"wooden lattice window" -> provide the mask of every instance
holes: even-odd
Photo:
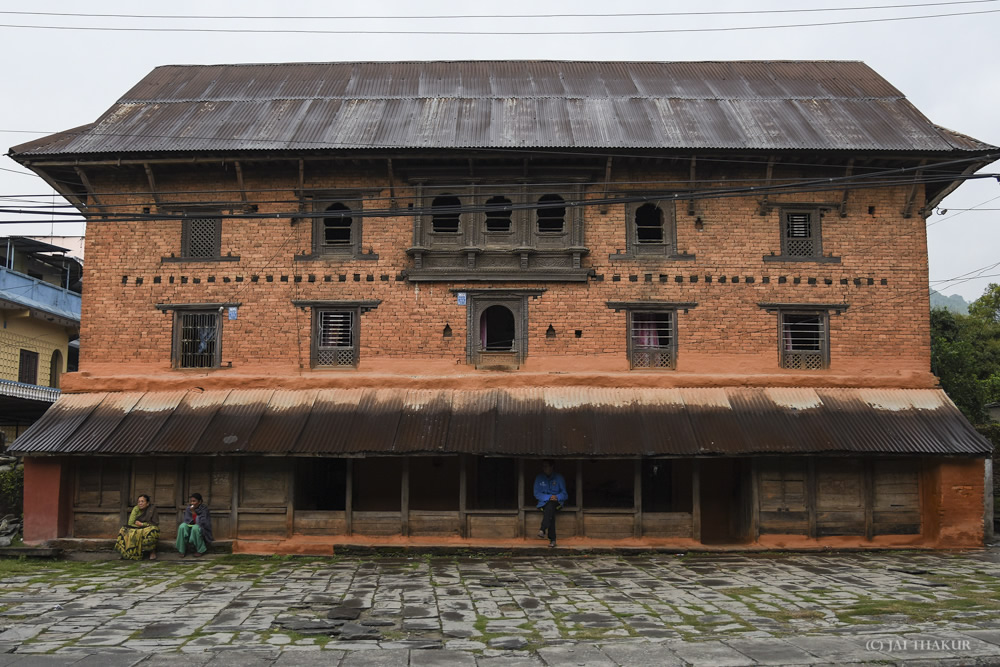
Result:
[[[780,316],[781,356],[781,364],[783,368],[804,370],[817,370],[827,368],[829,363],[828,325],[828,317],[826,313],[812,312],[782,312]]]
[[[221,317],[218,310],[179,310],[175,312],[174,333],[174,366],[181,368],[205,368],[218,367],[221,363]]]
[[[791,257],[805,257],[820,256],[822,252],[820,229],[820,216],[818,211],[812,210],[782,210],[782,254]]]
[[[193,214],[189,217],[185,217],[182,222],[182,256],[194,258],[218,258],[221,254],[221,216],[206,214]]]
[[[338,310],[316,309],[315,314],[313,361],[313,367],[355,367],[358,361],[357,326],[358,319],[356,310]]]
[[[363,212],[363,199],[360,193],[339,191],[316,194],[310,205],[314,213],[313,222],[313,253],[318,256],[329,256],[358,257],[362,252]]]
[[[39,353],[21,348],[19,357],[18,378],[18,382],[35,385],[37,383],[38,375]]]
[[[636,369],[674,369],[676,360],[675,311],[671,310],[651,311],[653,312],[629,311],[629,353],[631,368]]]
[[[563,198],[557,194],[545,194],[539,198],[538,203],[539,207],[537,211],[537,231],[541,234],[561,234],[564,230],[566,213],[565,202]]]

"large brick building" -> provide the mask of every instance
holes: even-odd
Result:
[[[111,536],[136,493],[151,493],[171,529],[190,491],[206,495],[221,536],[237,540],[237,549],[328,551],[334,543],[463,539],[473,543],[517,543],[538,529],[531,488],[541,457],[555,458],[571,494],[558,520],[566,544],[603,540],[657,546],[971,546],[983,542],[989,446],[964,420],[930,374],[926,216],[937,202],[995,156],[997,148],[932,124],[895,89],[863,64],[848,62],[635,63],[435,62],[162,67],[153,71],[93,124],[14,147],[12,157],[48,180],[89,218],[80,372],[64,378],[64,397],[16,445],[26,457],[26,540]]]

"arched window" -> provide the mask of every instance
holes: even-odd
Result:
[[[461,202],[459,198],[453,195],[448,194],[444,194],[434,198],[431,205],[432,213],[432,231],[438,233],[458,233],[459,229]]]
[[[514,350],[514,344],[516,337],[515,317],[511,310],[501,305],[492,305],[483,311],[480,318],[480,339],[481,349],[485,351],[509,351]]]
[[[341,203],[337,202],[328,206],[324,211],[333,215],[323,218],[322,241],[323,246],[329,248],[350,247],[353,240],[352,230],[353,226],[353,220],[350,214],[352,209]]]
[[[511,201],[505,197],[499,196],[495,196],[486,201],[486,207],[485,219],[487,232],[503,233],[511,231],[511,220],[512,216]]]
[[[62,373],[63,365],[62,355],[60,350],[54,350],[51,356],[50,365],[49,382],[49,386],[53,388],[59,388],[60,384],[60,378]]]
[[[635,230],[637,243],[642,244],[662,244],[664,240],[663,213],[659,207],[651,203],[646,203],[636,209],[635,214]]]
[[[546,194],[539,198],[538,203],[541,207],[537,211],[537,229],[539,233],[562,233],[564,229],[564,224],[566,212],[565,206],[553,206],[556,204],[564,204],[564,200],[559,194]]]

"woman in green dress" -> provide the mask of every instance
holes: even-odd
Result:
[[[137,498],[137,504],[131,511],[127,525],[121,528],[116,543],[115,548],[124,559],[139,560],[143,552],[149,552],[150,560],[156,560],[156,548],[159,536],[159,522],[157,508],[152,504],[149,495],[143,494]]]

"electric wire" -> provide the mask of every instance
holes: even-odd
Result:
[[[953,0],[948,2],[938,2],[840,7],[801,8],[788,9],[669,12],[566,13],[522,14],[489,14],[395,15],[308,15],[304,16],[212,15],[167,15],[145,14],[55,12],[0,11],[0,15],[47,16],[94,18],[226,20],[399,20],[492,19],[581,18],[661,17],[740,15],[859,11],[991,3],[998,0]]]
[[[23,24],[0,24],[0,28],[69,31],[124,32],[155,33],[273,34],[318,35],[413,35],[436,36],[557,36],[710,33],[765,30],[796,29],[881,23],[971,16],[998,13],[1000,10],[980,10],[967,12],[956,12],[909,16],[758,26],[740,26],[726,27],[607,30],[522,31],[506,30],[477,31],[471,30],[353,30],[292,29],[186,28],[182,27],[168,28],[98,26],[62,26]]]

